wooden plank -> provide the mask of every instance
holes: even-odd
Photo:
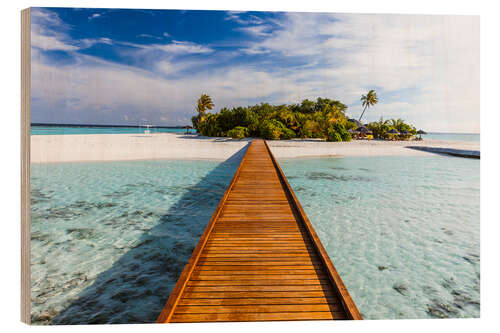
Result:
[[[329,311],[325,311],[323,312],[295,312],[273,313],[224,313],[202,314],[177,314],[172,318],[172,322],[220,322],[229,321],[233,322],[242,321],[282,321],[305,320],[337,320],[346,319],[343,311],[333,313]]]
[[[285,261],[275,260],[274,261],[268,260],[254,260],[239,261],[229,260],[199,260],[198,262],[200,267],[208,269],[215,269],[214,266],[229,267],[235,268],[251,266],[253,268],[257,268],[261,269],[264,267],[282,267],[284,266],[288,268],[292,266],[299,268],[303,266],[307,266],[308,267],[312,265],[321,267],[321,262],[318,260],[309,260],[305,259],[299,260],[289,260]]]
[[[287,260],[293,260],[299,257],[305,257],[309,258],[310,256],[308,252],[300,253],[291,253],[287,252],[281,253],[228,253],[213,253],[208,256],[205,250],[203,255],[199,259],[207,259],[211,260],[215,259],[226,260],[235,259],[239,260],[243,259],[256,260],[266,260],[270,259]]]
[[[243,279],[219,280],[195,280],[191,279],[188,284],[188,286],[222,286],[226,285],[237,286],[241,285],[250,286],[254,286],[265,285],[269,286],[280,285],[294,286],[299,285],[324,285],[330,283],[327,277],[324,279],[247,279],[243,278]]]
[[[226,191],[157,321],[162,322],[252,321],[271,320],[307,320],[362,319],[353,312],[342,288],[335,285],[338,281],[324,257],[319,241],[301,207],[296,202],[288,183],[267,145],[261,140],[253,140],[237,170],[230,185]]]
[[[256,275],[248,274],[244,274],[232,275],[228,274],[218,275],[208,275],[201,272],[193,273],[190,281],[203,281],[207,280],[210,281],[217,281],[227,280],[231,281],[236,280],[267,280],[265,281],[294,279],[301,280],[321,280],[328,279],[328,276],[324,274],[318,274],[314,273],[310,274],[275,274],[277,275],[269,274],[254,274]]]
[[[265,275],[274,274],[278,275],[289,274],[318,274],[318,270],[313,268],[308,268],[306,269],[290,269],[285,271],[277,269],[271,269],[263,271],[259,270],[251,269],[250,270],[246,269],[239,269],[235,271],[219,270],[204,270],[196,269],[192,274],[202,272],[206,275],[240,275],[238,274],[245,275]]]
[[[326,312],[331,311],[340,312],[344,311],[340,303],[335,304],[303,304],[299,305],[293,304],[283,304],[261,305],[222,305],[218,307],[199,305],[179,305],[176,310],[176,314],[185,313],[183,314],[206,313],[265,313],[288,312]]]
[[[279,271],[279,270],[283,271],[292,270],[292,269],[296,271],[303,270],[318,270],[322,267],[314,267],[314,268],[310,265],[272,265],[268,266],[250,265],[243,266],[227,265],[224,266],[220,265],[209,265],[203,264],[205,265],[199,265],[199,268],[209,271],[211,270],[216,271],[227,271],[250,270],[259,271],[263,272],[271,270]]]
[[[215,298],[183,298],[178,305],[209,305],[213,306],[228,305],[248,305],[285,304],[340,304],[338,297],[276,297],[272,298],[265,297],[261,298],[231,298],[227,299]]]
[[[246,291],[240,292],[236,291],[204,292],[199,292],[186,291],[183,296],[183,298],[208,298],[206,299],[215,298],[221,299],[242,298],[254,298],[295,297],[334,297],[338,298],[338,294],[332,291],[326,292],[316,290],[310,291],[305,291],[256,291],[250,292]]]
[[[286,291],[319,291],[324,292],[333,290],[330,285],[325,286],[323,285],[312,284],[310,285],[298,285],[262,286],[227,286],[223,285],[217,286],[186,286],[186,292],[219,292],[230,291],[243,292],[266,291],[277,291],[281,292]]]

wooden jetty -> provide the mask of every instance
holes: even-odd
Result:
[[[166,305],[157,319],[157,323],[184,322],[310,320],[363,319],[325,250],[266,142],[262,140],[253,140],[241,162],[232,180],[171,293]]]

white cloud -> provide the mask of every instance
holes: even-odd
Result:
[[[138,37],[149,38],[158,39],[162,39],[161,37],[155,36],[148,34],[139,34]]]
[[[38,8],[34,8],[31,12],[31,40],[32,46],[46,51],[49,50],[74,51],[78,49],[78,46],[72,44],[70,39],[65,32],[69,28],[59,17],[56,13],[46,10]],[[55,27],[61,32],[55,32]]]
[[[31,23],[37,25],[48,25],[52,27],[62,27],[66,26],[64,23],[55,12],[48,10],[47,10],[40,8],[33,8],[31,11]]]
[[[235,22],[242,25],[249,24],[249,22],[241,17],[241,13],[242,14],[245,12],[237,11],[229,11],[226,16],[225,19],[226,20],[234,21]]]
[[[79,48],[83,49],[88,48],[96,44],[102,44],[113,45],[113,41],[109,38],[101,37],[103,38],[84,39],[78,40],[77,43],[79,44]]]
[[[43,50],[55,50],[70,51],[74,51],[78,49],[78,47],[73,45],[67,44],[60,40],[56,37],[52,36],[44,36],[32,31],[31,42],[32,46],[39,48]]]
[[[183,41],[177,41],[173,40],[172,43],[166,44],[156,44],[150,46],[164,51],[171,54],[194,54],[207,53],[214,52],[211,48],[201,45],[194,43]]]
[[[251,35],[258,36],[270,36],[271,34],[269,31],[270,27],[265,25],[258,25],[254,26],[240,27],[235,30],[242,31]]]
[[[124,45],[140,49],[144,52],[160,50],[171,55],[194,54],[204,54],[213,52],[214,50],[210,47],[186,41],[178,41],[174,40],[170,43],[164,44],[141,44],[125,42],[115,42],[118,44]]]
[[[92,15],[88,17],[89,22],[90,21],[99,17],[101,17],[101,14],[97,13],[96,13],[92,14]]]
[[[38,8],[32,9],[31,43],[33,47],[46,51],[65,51],[69,52],[90,47],[98,43],[101,43],[110,45],[113,43],[111,39],[104,37],[100,38],[73,40],[66,31],[67,31],[71,28],[62,21],[56,13]],[[101,14],[95,14],[91,17],[97,17]]]

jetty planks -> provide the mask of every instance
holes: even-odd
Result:
[[[158,319],[157,323],[192,322],[243,321],[310,320],[330,320],[363,319],[331,261],[266,142],[262,140],[253,140],[234,175],[232,180],[171,293]]]

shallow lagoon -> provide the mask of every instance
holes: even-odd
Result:
[[[94,163],[71,163],[32,165],[32,320],[39,324],[50,323],[57,324],[151,322],[155,320],[238,165],[241,154],[224,163],[212,161],[157,161]],[[426,157],[334,158],[280,160],[281,165],[332,259],[364,317],[368,319],[450,317],[479,317],[479,161],[430,154]]]
[[[32,288],[32,319],[35,324],[70,324],[154,322],[226,188],[239,163],[241,157],[237,156],[228,162],[202,161],[157,161],[94,163],[71,163],[32,165],[31,190],[32,218],[31,242]]]
[[[338,271],[365,319],[414,318],[480,317],[480,293],[479,160],[433,155],[421,157],[365,157],[280,160],[280,164]]]

